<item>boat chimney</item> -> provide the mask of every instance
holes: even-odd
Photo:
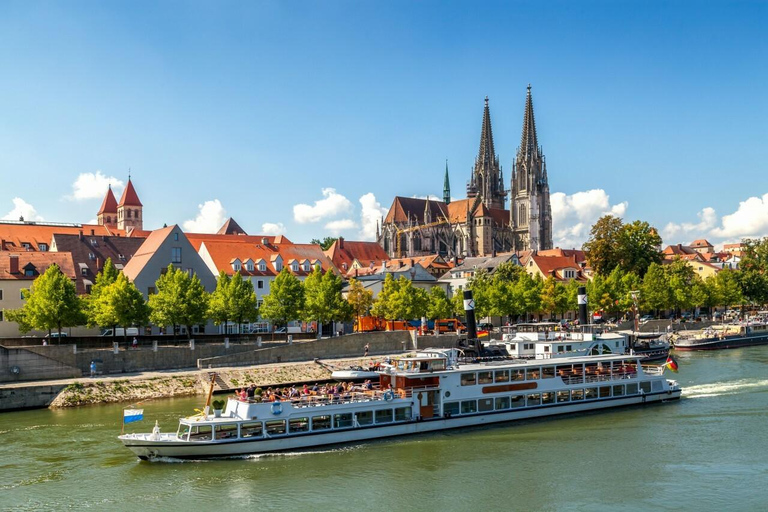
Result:
[[[587,317],[587,300],[586,287],[580,286],[578,289],[578,300],[579,320],[579,324],[583,326],[588,324]]]
[[[463,301],[467,324],[467,331],[468,341],[477,340],[477,335],[476,322],[474,308],[475,310],[475,304],[471,290],[463,290]]]

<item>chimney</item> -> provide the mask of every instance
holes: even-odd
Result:
[[[10,260],[9,259],[10,267],[10,273],[13,274],[18,274],[19,272],[19,256],[17,255],[11,255],[9,256]]]
[[[261,241],[263,245],[268,246],[269,246],[269,241],[267,237],[262,237]]]
[[[101,259],[99,258],[96,259],[96,264],[97,272],[102,270],[102,268]]]
[[[91,231],[91,236],[94,236],[95,234],[95,230],[93,229],[89,230]]]
[[[343,249],[344,247],[344,241],[343,237],[339,237],[338,239],[339,245],[339,249]]]
[[[84,237],[83,235],[83,231],[81,230],[80,230],[78,235],[80,240],[82,241]]]
[[[4,239],[0,239],[0,251],[5,250],[5,241]]]

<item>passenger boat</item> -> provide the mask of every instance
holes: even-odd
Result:
[[[490,346],[503,346],[507,354],[514,357],[543,359],[606,354],[632,354],[640,356],[643,362],[666,360],[670,350],[670,343],[659,333],[642,333],[635,331],[607,331],[597,325],[582,325],[582,330],[572,332],[559,330],[559,324],[552,322],[518,324],[510,328],[503,328],[502,340],[490,342]]]
[[[176,433],[161,433],[158,427],[151,433],[130,433],[118,436],[121,442],[142,460],[164,457],[196,459],[226,457],[308,449],[329,445],[505,422],[679,399],[682,391],[677,382],[663,377],[664,366],[648,367],[641,365],[641,356],[608,354],[565,356],[554,359],[503,359],[461,358],[461,350],[455,349],[427,349],[394,361],[380,372],[378,386],[371,390],[355,390],[340,396],[306,395],[290,401],[260,402],[230,398],[220,417],[208,414],[208,407],[199,415],[181,418]]]
[[[697,331],[684,331],[674,334],[671,338],[676,351],[708,350],[738,348],[748,346],[768,344],[768,324],[762,323],[745,322],[737,324],[714,325]]]
[[[351,366],[344,369],[337,369],[331,372],[331,378],[338,381],[359,381],[367,379],[378,379],[379,375],[377,371],[371,367],[372,368],[365,368],[361,366]]]

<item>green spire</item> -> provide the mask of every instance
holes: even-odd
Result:
[[[446,159],[445,175],[444,180],[443,200],[446,205],[450,203],[450,187],[448,171],[448,164]]]

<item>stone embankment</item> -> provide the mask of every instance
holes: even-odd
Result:
[[[79,379],[68,384],[49,406],[54,408],[106,403],[143,401],[152,399],[178,397],[204,394],[208,392],[212,372],[204,370],[191,372],[169,373],[151,373],[125,378],[89,378]],[[214,392],[223,392],[237,389],[252,383],[259,387],[286,385],[295,383],[325,381],[331,378],[330,371],[325,367],[313,362],[262,365],[249,368],[217,368]],[[328,361],[323,362],[340,368],[352,365],[368,365],[372,361],[381,361],[385,357],[378,356],[364,359],[359,358]]]

